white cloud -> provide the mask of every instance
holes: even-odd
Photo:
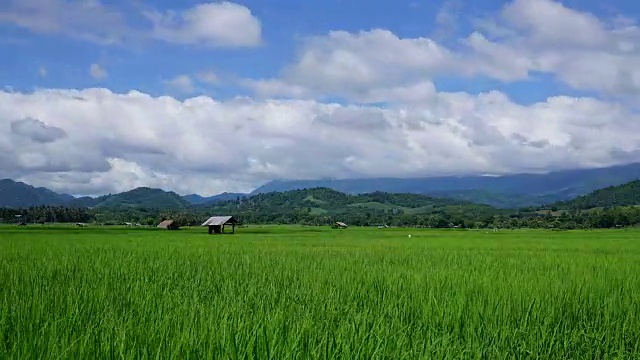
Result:
[[[279,76],[263,79],[242,79],[241,84],[255,91],[257,97],[218,101],[204,95],[181,101],[169,96],[154,97],[135,91],[119,94],[103,89],[67,90],[41,90],[31,93],[0,91],[0,155],[0,172],[14,178],[68,192],[96,193],[121,191],[141,185],[162,187],[184,193],[214,194],[223,191],[246,191],[272,178],[404,176],[474,173],[497,173],[608,165],[636,161],[640,150],[640,114],[615,95],[640,95],[640,29],[633,21],[608,21],[549,0],[515,0],[451,47],[427,37],[404,38],[384,29],[356,32],[337,31],[304,40],[295,61],[284,68]],[[246,7],[229,3],[210,3],[183,11],[147,14],[154,24],[153,37],[173,43],[213,46],[253,46],[261,42],[260,24]],[[478,74],[505,82],[534,78],[536,71],[552,75],[574,89],[598,91],[597,97],[556,96],[525,107],[510,100],[508,95],[495,91],[478,95],[437,92],[437,77],[446,76],[473,81]],[[220,80],[215,72],[181,74],[165,84],[187,95],[198,91],[196,85],[217,84]],[[42,25],[20,20],[23,24],[48,31],[68,32],[53,25],[61,15],[56,11]],[[89,71],[98,79],[108,74],[96,63]],[[336,97],[344,98],[349,105],[321,102]],[[0,11],[0,21],[18,21],[11,17]],[[385,103],[383,108],[356,104]]]
[[[560,81],[578,90],[588,90],[610,95],[640,95],[640,27],[628,19],[622,21],[618,18],[607,21],[592,14],[569,8],[556,1],[548,0],[515,0],[510,2],[492,19],[479,22],[477,28],[458,42],[457,47],[448,47],[430,38],[402,38],[387,30],[381,29],[351,33],[343,31],[333,31],[326,35],[305,39],[295,62],[285,67],[279,77],[257,80],[242,80],[242,84],[264,97],[275,96],[316,98],[320,99],[338,96],[351,101],[385,101],[385,94],[389,94],[387,101],[403,101],[398,97],[399,89],[406,89],[433,82],[436,77],[452,77],[471,79],[480,75],[506,82],[530,80],[537,73],[551,74]],[[451,1],[446,3],[439,15],[439,23],[447,29],[455,16],[457,3]]]
[[[45,77],[49,74],[48,73],[47,69],[43,66],[42,66],[38,68],[38,73],[41,77]]]
[[[95,63],[90,65],[89,72],[92,77],[97,80],[101,80],[106,78],[108,75],[107,71],[103,67],[98,64]]]
[[[129,32],[127,28],[125,16],[118,11],[102,3],[98,0],[85,0],[81,1],[63,0],[7,0],[0,8],[0,23],[8,23],[37,33],[58,34],[66,35],[100,43],[111,44],[122,42]]]
[[[238,47],[255,46],[261,44],[261,23],[247,7],[230,2],[215,2],[200,4],[180,12],[171,10],[164,12],[153,11],[143,4],[120,3],[117,7],[111,3],[98,0],[7,0],[0,7],[0,24],[10,24],[37,33],[63,35],[103,44],[122,44],[152,39],[178,44],[188,44],[205,46]],[[142,15],[146,21],[141,21],[135,15]]]
[[[190,94],[196,91],[193,81],[190,76],[182,74],[184,75],[179,75],[165,82],[169,87],[178,91],[185,94]]]
[[[605,44],[609,37],[602,22],[595,16],[591,14],[577,11],[566,7],[561,3],[553,0],[515,0],[504,7],[502,15],[509,25],[518,30],[522,30],[531,42],[544,47],[553,46],[578,46],[591,47]]]
[[[184,193],[212,194],[224,191],[246,191],[272,178],[297,178],[383,176],[412,176],[463,173],[497,173],[579,166],[596,166],[633,161],[640,148],[640,116],[619,105],[590,98],[557,97],[529,106],[516,105],[503,94],[495,92],[474,96],[462,93],[430,93],[425,101],[385,108],[340,105],[297,100],[256,100],[241,98],[221,102],[202,96],[180,101],[168,96],[154,97],[134,91],[118,95],[102,88],[81,90],[42,90],[32,93],[0,92],[0,127],[11,128],[11,124],[24,119],[31,119],[20,136],[12,136],[10,131],[0,132],[0,172],[14,178],[66,192],[99,193],[119,191],[141,185],[162,187]],[[45,137],[44,141],[34,141],[33,136]]]
[[[343,31],[334,31],[325,36],[308,39],[301,50],[296,63],[286,68],[282,79],[252,80],[243,82],[262,96],[274,95],[297,96],[318,95],[337,95],[358,100],[364,100],[372,97],[372,93],[379,93],[391,88],[411,86],[423,82],[439,72],[449,72],[455,68],[456,60],[450,51],[428,38],[402,39],[387,30],[378,29],[370,31],[364,31],[354,34]]]
[[[435,36],[437,38],[448,37],[453,35],[456,33],[460,20],[460,16],[463,4],[463,3],[458,0],[446,0],[436,14],[435,23],[438,27]]]
[[[590,90],[610,95],[640,95],[640,69],[637,65],[640,61],[640,29],[637,24],[617,18],[609,20],[598,18],[593,14],[569,8],[559,2],[550,0],[515,0],[504,7],[500,15],[493,20],[484,23],[488,37],[480,33],[473,33],[467,40],[473,51],[470,60],[479,62],[485,67],[519,78],[524,78],[524,74],[534,71],[551,74],[561,81],[578,90]],[[496,39],[489,39],[493,34]]]
[[[177,13],[172,11],[164,13],[154,12],[146,12],[147,17],[153,24],[153,36],[164,41],[180,44],[190,44],[210,46],[229,46],[234,47],[255,46],[261,44],[261,26],[260,22],[247,7],[238,4],[227,2],[200,4],[181,13]]]

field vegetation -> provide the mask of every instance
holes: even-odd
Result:
[[[0,227],[0,359],[158,358],[339,358],[360,359],[383,358],[590,358],[638,358],[640,352],[640,230],[553,231],[543,230],[437,230],[352,228],[332,231],[326,227],[277,226],[254,226],[238,229],[236,235],[210,236],[201,228],[174,230],[59,226]]]

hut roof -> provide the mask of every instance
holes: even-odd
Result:
[[[164,220],[156,227],[161,228],[167,228],[171,226],[174,222],[174,220]]]
[[[232,216],[212,216],[204,222],[201,226],[214,226],[221,225],[229,223],[233,223],[236,224],[239,222]]]
[[[335,224],[342,227],[348,227],[346,226],[348,225],[343,222],[336,222]]]

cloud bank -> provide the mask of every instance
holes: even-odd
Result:
[[[247,190],[271,178],[298,178],[376,176],[423,176],[445,174],[498,173],[585,166],[599,166],[636,160],[640,146],[640,116],[618,105],[591,98],[556,97],[528,106],[516,104],[500,92],[491,92],[476,96],[462,93],[436,93],[423,103],[386,108],[322,103],[314,100],[258,100],[243,98],[221,101],[202,96],[180,101],[168,96],[154,97],[135,91],[119,94],[103,89],[79,90],[42,90],[27,94],[0,92],[0,118],[10,130],[0,133],[1,172],[33,183],[51,179],[47,184],[58,190],[97,193],[119,191],[142,185],[170,188],[183,193],[196,192],[211,194],[226,190]]]
[[[138,186],[154,186],[185,193],[215,194],[224,191],[246,191],[274,178],[312,179],[322,177],[428,176],[451,174],[505,173],[613,165],[640,160],[640,114],[635,104],[640,97],[640,28],[633,22],[601,18],[549,0],[512,0],[492,17],[476,21],[477,27],[451,46],[429,37],[404,38],[386,29],[351,32],[338,30],[305,39],[291,62],[272,78],[241,78],[239,84],[253,91],[252,95],[222,100],[199,94],[193,79],[217,84],[218,76],[204,68],[200,75],[169,77],[165,85],[194,97],[181,100],[170,96],[153,96],[134,90],[118,94],[108,89],[41,89],[31,92],[0,91],[0,164],[2,175],[65,192],[96,194],[126,190]],[[260,23],[245,6],[229,3],[215,3],[196,6],[183,11],[147,14],[152,24],[147,35],[167,43],[210,46],[254,46],[260,43]],[[441,91],[436,84],[441,76],[471,82],[486,78],[503,84],[532,81],[542,74],[572,91],[530,104],[520,104],[501,91],[488,91],[477,94]],[[12,21],[36,31],[64,31],[90,23],[59,25],[60,13],[50,13],[48,22],[37,26],[26,18],[0,13],[0,21]],[[219,16],[226,20],[214,25],[205,20]],[[101,21],[118,23],[119,16]],[[97,6],[86,11],[103,11]]]

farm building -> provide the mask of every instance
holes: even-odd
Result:
[[[161,222],[157,227],[169,230],[175,230],[179,229],[179,227],[175,221],[173,220],[165,220]]]
[[[235,225],[239,224],[239,221],[235,217],[231,216],[212,216],[204,222],[201,226],[207,226],[209,234],[224,234],[226,225],[231,225],[232,229],[232,233],[235,233]]]
[[[349,226],[343,222],[335,222],[333,226],[331,226],[335,229],[345,229]]]

